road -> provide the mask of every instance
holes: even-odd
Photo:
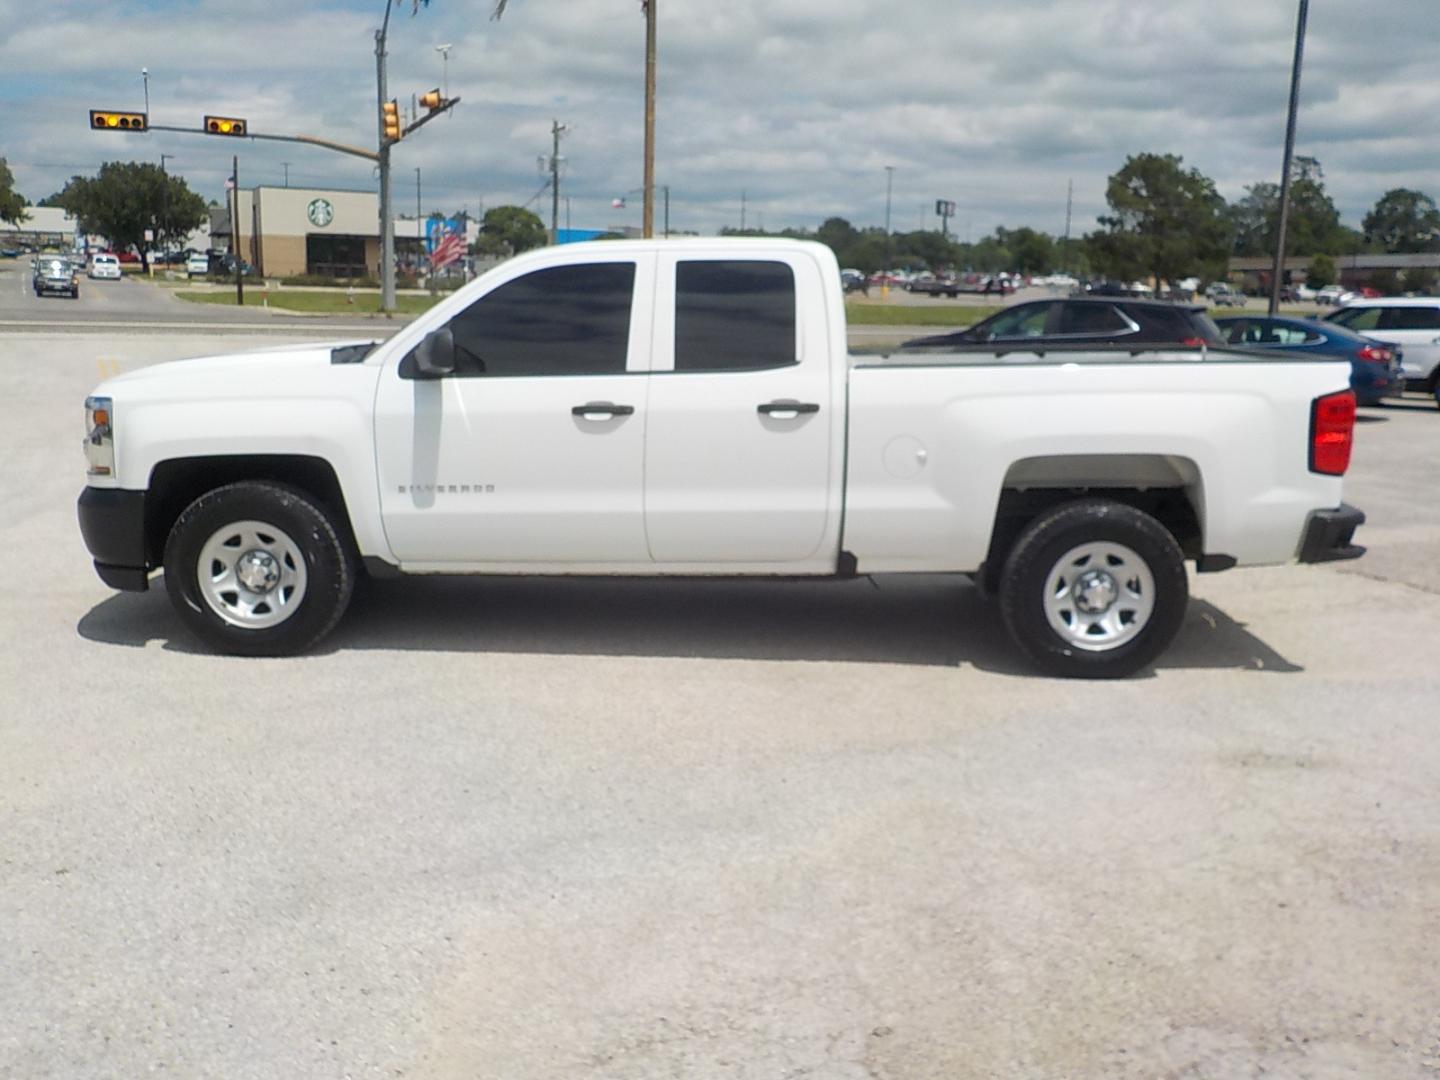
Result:
[[[1255,569],[1193,578],[1195,599],[1178,642],[1150,674],[1118,684],[1067,683],[1029,675],[972,589],[944,577],[811,584],[432,579],[371,585],[319,655],[256,662],[204,655],[178,629],[163,591],[115,595],[94,578],[73,518],[82,475],[80,401],[101,374],[201,352],[274,344],[274,334],[12,332],[0,335],[3,566],[0,581],[0,1076],[29,1079],[145,1076],[252,1078],[871,1078],[1434,1077],[1440,1058],[1440,744],[1433,724],[1440,671],[1428,658],[1440,636],[1440,506],[1433,497],[1440,422],[1432,403],[1365,411],[1347,497],[1370,512],[1364,560],[1340,565]]]
[[[50,332],[101,332],[114,334],[223,332],[242,328],[249,332],[342,337],[356,331],[387,335],[406,320],[371,317],[317,317],[248,307],[194,304],[176,298],[170,289],[128,276],[119,281],[99,281],[81,277],[79,300],[58,296],[35,297],[30,285],[29,257],[22,259],[0,259],[0,331],[35,330]]]

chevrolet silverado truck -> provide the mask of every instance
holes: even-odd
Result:
[[[830,576],[951,572],[969,575],[998,601],[999,615],[1021,650],[1047,674],[1120,677],[1150,664],[1178,632],[1188,599],[1187,560],[1201,573],[1248,565],[1354,558],[1361,514],[1340,501],[1355,419],[1347,364],[1196,347],[1069,348],[1044,344],[854,357],[848,352],[840,271],[829,249],[809,242],[744,238],[579,243],[527,253],[505,262],[381,342],[302,345],[147,366],[103,382],[86,401],[88,482],[79,500],[80,527],[102,581],[116,589],[143,590],[159,568],[179,619],[210,648],[242,655],[290,655],[314,647],[342,618],[358,575],[469,574]]]

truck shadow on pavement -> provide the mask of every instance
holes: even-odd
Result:
[[[504,578],[424,577],[390,582],[363,580],[341,627],[316,650],[320,654],[357,650],[379,650],[884,663],[974,667],[993,673],[1024,676],[1035,674],[1008,638],[996,607],[963,579],[952,575],[920,575],[840,582],[682,579],[657,581],[593,578]],[[1302,671],[1208,601],[1192,599],[1180,636],[1154,666],[1159,669],[1246,669],[1271,672]],[[205,652],[179,624],[158,579],[147,594],[120,593],[95,606],[78,622],[79,635],[95,642],[136,648],[159,639],[166,649],[188,653]]]

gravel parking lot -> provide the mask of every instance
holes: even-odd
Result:
[[[973,589],[947,578],[811,583],[440,580],[371,584],[321,654],[292,660],[238,660],[200,654],[173,620],[163,589],[115,595],[95,578],[77,530],[82,399],[103,371],[277,341],[276,337],[16,332],[0,335],[4,601],[0,610],[0,1077],[508,1078],[1435,1077],[1440,1074],[1440,742],[1435,736],[1440,630],[1440,412],[1422,400],[1365,412],[1346,498],[1370,513],[1360,562],[1200,576],[1184,632],[1153,673],[1120,684],[1077,684],[1030,676]]]

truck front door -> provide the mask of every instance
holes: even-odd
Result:
[[[497,285],[449,319],[457,362],[454,374],[438,379],[417,378],[412,355],[387,361],[376,402],[376,452],[384,526],[391,550],[410,569],[541,563],[548,569],[591,563],[648,563],[643,519],[643,441],[649,344],[649,304],[633,302],[652,289],[654,257],[630,255],[530,270]]]

